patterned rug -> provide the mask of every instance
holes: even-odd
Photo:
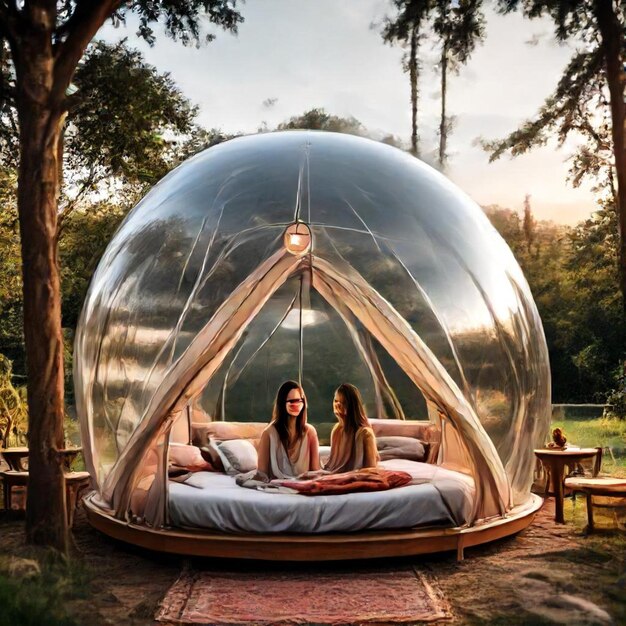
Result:
[[[161,624],[176,625],[253,625],[258,626],[304,624],[369,624],[419,622],[434,622],[451,618],[450,608],[432,575],[405,564],[392,568],[365,569],[361,566],[349,568],[263,570],[251,571],[184,571],[162,600],[155,619]]]

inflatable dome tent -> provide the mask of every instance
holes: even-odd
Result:
[[[111,535],[150,548],[192,554],[298,560],[410,554],[470,546],[518,531],[530,523],[541,501],[530,492],[534,463],[533,450],[548,433],[550,410],[549,363],[541,322],[527,284],[510,250],[475,203],[436,171],[398,149],[363,138],[325,132],[289,131],[238,138],[208,149],[171,171],[129,214],[110,243],[94,275],[81,316],[75,344],[75,388],[86,463],[96,490],[85,499],[91,524]],[[463,475],[466,487],[462,512],[452,520],[395,521],[394,510],[427,511],[436,506],[418,499],[407,505],[400,487],[384,524],[323,530],[323,523],[310,530],[285,526],[279,519],[274,529],[255,532],[240,523],[246,511],[238,507],[231,526],[219,518],[207,524],[173,519],[175,490],[222,494],[222,514],[234,491],[189,487],[168,481],[168,452],[173,441],[189,443],[200,426],[269,421],[274,393],[283,379],[300,379],[307,395],[309,420],[321,431],[332,420],[332,391],[344,380],[359,386],[378,435],[388,426],[427,426],[437,443],[429,472]],[[372,494],[350,494],[354,511]],[[334,496],[325,496],[315,515],[322,515]]]

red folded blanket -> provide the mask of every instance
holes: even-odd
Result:
[[[355,492],[378,491],[386,490],[405,485],[411,481],[411,475],[405,472],[373,468],[369,468],[324,476],[310,480],[298,481],[285,480],[273,482],[293,489],[304,495],[335,495]]]

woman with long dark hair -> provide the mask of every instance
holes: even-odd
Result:
[[[376,444],[376,438],[365,412],[360,393],[356,387],[348,383],[342,383],[335,392],[333,402],[333,411],[338,421],[331,434],[331,451],[325,469],[333,473],[344,472],[363,468],[376,467],[379,457]]]
[[[320,469],[319,456],[319,444],[315,428],[307,423],[306,397],[301,386],[296,381],[285,381],[278,390],[275,400],[270,423],[261,436],[258,452],[258,474],[269,479],[278,478],[292,478],[304,473]]]

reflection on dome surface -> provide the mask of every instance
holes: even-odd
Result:
[[[439,173],[402,151],[373,141],[341,134],[291,131],[239,138],[209,149],[180,166],[156,186],[128,216],[110,244],[96,272],[85,304],[76,344],[76,396],[79,410],[87,416],[88,436],[99,482],[107,475],[173,367],[233,291],[265,262],[293,241],[296,255],[322,259],[339,275],[358,275],[396,312],[429,349],[473,408],[496,449],[516,494],[528,491],[533,448],[546,433],[550,413],[549,366],[543,331],[529,288],[512,254],[477,205]],[[275,391],[283,380],[300,378],[307,395],[309,420],[313,424],[333,421],[331,402],[335,387],[347,380],[360,388],[370,417],[429,419],[423,394],[364,322],[330,303],[314,285],[315,263],[305,261],[279,285],[256,314],[193,402],[212,417],[234,421],[268,421]],[[310,232],[310,241],[300,240],[302,229]]]

